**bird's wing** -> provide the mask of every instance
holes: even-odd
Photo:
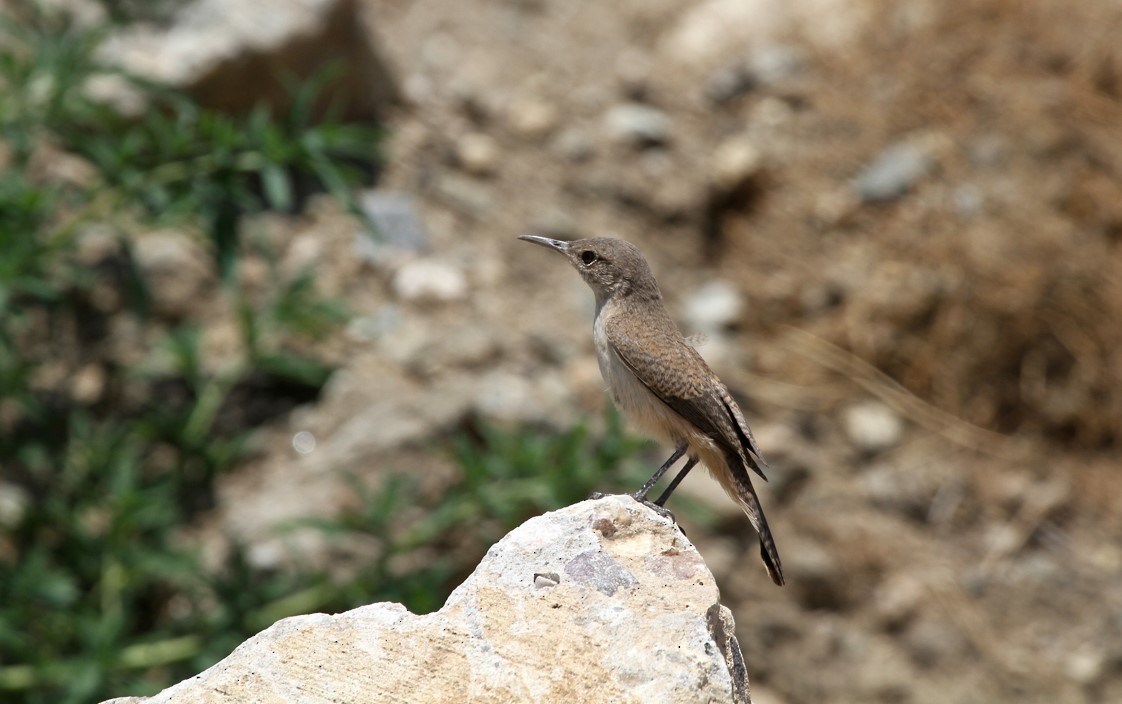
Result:
[[[761,467],[766,465],[744,418],[728,391],[710,370],[698,352],[673,331],[651,330],[646,331],[658,337],[658,345],[642,344],[634,336],[624,334],[614,320],[609,320],[605,326],[605,333],[609,343],[623,362],[642,384],[669,407],[710,437],[742,455],[749,466],[766,481]],[[690,370],[694,373],[683,373],[679,370]]]

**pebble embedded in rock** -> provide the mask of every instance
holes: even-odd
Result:
[[[866,401],[848,407],[843,413],[843,423],[845,431],[850,440],[862,451],[868,453],[877,453],[897,445],[902,439],[904,427],[902,419],[891,409],[877,401]]]

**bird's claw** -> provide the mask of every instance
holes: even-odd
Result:
[[[646,498],[646,496],[637,493],[629,495],[637,501],[658,514],[676,524],[677,523],[675,515],[668,509]]]

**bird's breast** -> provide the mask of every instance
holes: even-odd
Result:
[[[620,411],[641,429],[662,440],[677,444],[688,439],[692,434],[690,425],[675,413],[643,384],[623,361],[610,343],[605,330],[605,322],[603,316],[598,315],[594,324],[594,339],[599,367],[612,401]]]

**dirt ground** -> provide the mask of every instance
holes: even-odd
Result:
[[[773,470],[761,493],[789,574],[787,588],[775,589],[757,561],[755,538],[725,499],[718,533],[689,528],[735,613],[757,704],[828,702],[1122,702],[1122,213],[1122,5],[1102,2],[967,0],[951,3],[818,0],[623,0],[616,2],[369,0],[377,42],[398,74],[406,102],[390,126],[389,161],[378,187],[414,195],[431,243],[427,255],[464,273],[468,289],[461,301],[401,303],[407,323],[394,342],[345,352],[351,375],[379,380],[377,394],[454,396],[464,375],[529,386],[524,404],[560,424],[599,415],[603,402],[591,344],[591,294],[562,262],[513,238],[525,230],[565,238],[603,234],[630,239],[647,252],[672,310],[689,328],[709,335],[702,351],[744,404]],[[372,319],[392,297],[392,273],[365,274],[348,260],[329,284]],[[341,416],[368,401],[336,391],[292,425],[339,429]],[[499,416],[540,421],[510,392],[484,401]],[[448,418],[428,409],[423,423],[399,434],[414,441]],[[715,316],[714,280],[733,290],[731,313]],[[350,236],[325,244],[327,263],[349,257]],[[706,497],[704,480],[692,476],[682,489]],[[416,354],[440,359],[438,370],[418,365]],[[546,380],[565,389],[545,400]]]

